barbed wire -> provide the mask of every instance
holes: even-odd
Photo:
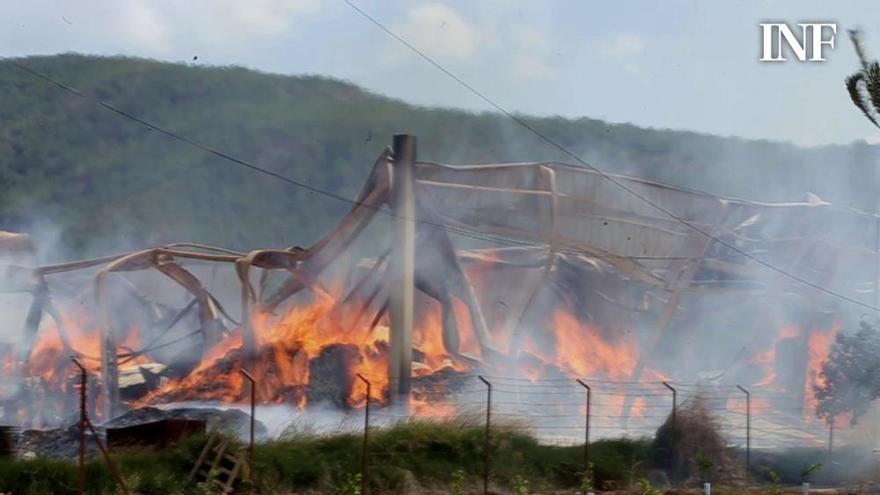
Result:
[[[686,418],[691,407],[700,406],[729,447],[741,448],[748,441],[753,448],[788,448],[807,444],[824,446],[827,441],[827,425],[822,419],[815,417],[806,392],[785,390],[778,387],[747,385],[752,401],[751,415],[746,413],[745,396],[732,384],[722,383],[707,387],[701,382],[669,382],[675,386],[686,385],[678,392],[676,408],[679,418]],[[571,379],[540,378],[523,381],[520,376],[482,375],[492,386],[491,415],[494,427],[521,431],[545,442],[575,445],[583,443],[587,419],[585,389]],[[606,377],[581,378],[588,383],[605,383],[592,388],[589,421],[592,441],[620,438],[650,438],[671,421],[672,395],[660,382],[617,381]],[[429,391],[414,390],[412,396],[420,402],[398,403],[375,402],[370,414],[371,427],[388,428],[403,422],[442,422],[479,427],[488,405],[488,387],[477,380],[477,374],[456,376],[448,381],[431,379]],[[345,421],[351,432],[360,428],[361,411],[351,410]],[[631,409],[624,408],[624,399],[627,395],[638,399]],[[373,377],[387,378],[379,373],[372,373]]]

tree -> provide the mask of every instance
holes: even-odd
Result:
[[[495,163],[509,161],[564,161],[572,159],[499,114],[419,107],[369,92],[345,82],[314,76],[279,76],[238,68],[171,64],[132,58],[103,58],[69,54],[0,61],[0,229],[37,233],[43,229],[65,249],[51,250],[52,262],[186,240],[243,250],[311,244],[333,226],[350,205],[234,165],[137,125],[50,85],[12,65],[17,62],[47,74],[140,117],[229,154],[344,197],[355,198],[376,157],[399,131],[419,136],[419,158],[452,163]],[[802,148],[787,143],[719,137],[691,132],[641,128],[586,118],[528,117],[529,121],[578,155],[609,170],[717,194],[766,201],[794,201],[810,190],[828,202],[863,210],[875,210],[876,148],[865,143]],[[851,177],[848,188],[829,178],[829,163],[844,177]]]
[[[827,359],[822,365],[819,384],[814,387],[817,400],[816,415],[829,421],[842,413],[852,413],[852,420],[854,424],[868,409],[871,402],[880,396],[880,329],[863,321],[855,334],[838,334]]]
[[[862,40],[861,32],[857,30],[849,30],[849,34],[854,46],[861,65],[861,69],[846,79],[846,87],[853,102],[869,120],[872,124],[880,128],[880,89],[880,62],[868,60]]]

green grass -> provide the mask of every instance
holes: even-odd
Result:
[[[482,427],[464,422],[404,422],[390,428],[371,430],[370,447],[370,479],[373,493],[389,492],[415,482],[423,486],[451,487],[456,477],[461,477],[465,487],[478,487],[482,478],[484,431]],[[360,434],[299,434],[280,440],[258,444],[255,455],[258,492],[269,493],[310,489],[326,493],[348,493],[352,480],[361,470],[362,438]],[[533,490],[541,487],[572,488],[579,486],[583,465],[583,450],[581,446],[569,447],[542,445],[525,431],[514,427],[500,427],[492,430],[491,458],[493,483],[512,489],[515,483],[526,481]],[[141,494],[179,494],[198,493],[198,489],[186,483],[186,478],[204,442],[204,437],[190,439],[168,450],[133,449],[114,452],[113,456],[133,492]],[[76,494],[77,470],[75,462],[44,459],[10,461],[0,463],[0,491],[18,494]],[[593,443],[591,452],[596,480],[626,480],[633,465],[647,459],[648,441],[621,439]],[[114,483],[109,471],[99,457],[88,461],[88,494],[115,494]]]
[[[205,437],[193,437],[170,449],[161,452],[151,449],[127,449],[114,452],[112,456],[132,492],[141,495],[165,495],[198,493],[196,487],[187,485],[186,478],[205,441]],[[0,464],[0,493],[47,495],[77,494],[78,471],[76,461],[38,458],[33,460],[17,459],[4,459]],[[87,494],[117,494],[116,486],[110,471],[101,457],[90,457],[86,464]]]
[[[480,426],[458,421],[442,422],[401,422],[391,428],[371,431],[369,452],[371,465],[370,480],[374,491],[397,490],[402,484],[416,480],[423,486],[451,486],[456,477],[463,474],[466,483],[476,486],[481,482],[484,463],[484,429]],[[348,477],[361,470],[362,437],[358,435],[340,435],[328,436],[304,434],[287,439],[259,445],[256,456],[259,484],[265,489],[282,486],[290,488],[316,488],[330,493],[343,485]],[[509,426],[493,428],[491,440],[491,471],[493,482],[512,488],[515,479],[528,480],[531,487],[547,486],[573,488],[579,486],[583,467],[583,446],[566,447],[541,444],[524,430]],[[592,444],[591,455],[597,482],[627,479],[632,466],[647,459],[648,442],[644,440],[618,439],[600,441]]]
[[[412,483],[450,493],[479,491],[482,482],[484,430],[480,424],[466,420],[444,422],[401,422],[393,427],[370,430],[370,481],[372,493],[407,493]],[[356,495],[361,469],[362,437],[359,432],[327,435],[299,431],[278,440],[257,444],[255,457],[258,493],[318,493]],[[526,430],[513,425],[502,425],[492,429],[491,472],[493,485],[512,493],[527,484],[530,491],[538,493],[563,490],[573,494],[581,484],[583,469],[583,446],[542,445]],[[202,493],[199,488],[187,482],[187,477],[205,442],[205,437],[193,437],[167,450],[133,449],[114,451],[112,455],[133,493],[144,495],[185,495]],[[0,493],[65,495],[76,493],[77,467],[75,461],[40,459],[0,460]],[[637,483],[651,468],[650,439],[603,439],[590,445],[595,485],[599,489],[608,481],[621,488]],[[764,489],[748,493],[767,493],[767,481],[759,474],[772,467],[779,471],[786,485],[798,485],[797,473],[787,471],[822,458],[821,448],[774,453],[764,452],[753,457],[753,477]],[[117,494],[112,476],[100,457],[93,457],[87,463],[87,494]],[[856,464],[857,452],[841,449],[835,454],[847,464]],[[742,488],[713,487],[713,493],[743,493]],[[854,479],[855,474],[838,466],[839,475],[846,479]],[[698,493],[694,487],[666,493]]]

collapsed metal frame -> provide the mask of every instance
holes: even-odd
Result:
[[[562,163],[540,162],[456,166],[417,160],[415,136],[397,135],[391,148],[381,154],[352,208],[334,229],[308,249],[257,250],[246,253],[192,243],[176,244],[88,260],[37,267],[12,267],[28,281],[18,290],[34,294],[25,324],[25,344],[19,349],[19,359],[26,362],[44,312],[56,321],[65,350],[69,350],[62,323],[48,288],[47,276],[64,272],[99,267],[94,283],[101,331],[101,363],[107,410],[111,416],[118,410],[118,350],[107,307],[107,280],[110,274],[155,269],[193,295],[206,348],[223,338],[232,320],[196,276],[179,262],[193,260],[233,264],[241,286],[242,332],[246,359],[258,351],[250,314],[257,309],[273,309],[304,289],[319,290],[317,277],[352,244],[379,211],[388,206],[392,220],[391,246],[342,300],[346,301],[366,292],[358,318],[378,300],[373,327],[387,310],[390,320],[389,389],[392,400],[403,400],[410,390],[415,289],[439,301],[443,312],[444,343],[451,354],[458,351],[457,329],[450,301],[455,296],[466,303],[485,359],[494,353],[479,301],[449,237],[449,230],[514,241],[542,270],[518,294],[503,325],[517,340],[523,321],[541,289],[564,255],[594,266],[607,266],[621,277],[661,293],[665,302],[646,353],[642,352],[630,379],[637,381],[666,334],[685,294],[731,292],[754,295],[765,293],[760,282],[768,280],[761,267],[742,259],[713,241],[718,237],[775,255],[799,245],[796,255],[784,260],[788,269],[812,272],[822,285],[834,283],[839,273],[867,275],[858,283],[872,285],[875,306],[880,268],[877,245],[880,238],[880,216],[835,207],[814,199],[800,203],[770,204],[721,197],[631,177],[613,176],[672,209],[712,237],[708,237],[633,200],[595,171]],[[815,217],[844,218],[855,241],[848,247],[837,245],[835,236],[815,232]],[[431,252],[450,277],[440,282],[421,273],[415,252]],[[274,292],[252,282],[253,269],[286,271],[288,278]],[[468,197],[486,198],[487,206],[462,219],[449,212],[459,198],[465,205]],[[818,296],[812,291],[801,291],[810,302]],[[762,229],[774,230],[775,236],[761,237]],[[845,252],[849,261],[842,264],[840,253]]]
[[[64,354],[76,354],[68,342],[63,322],[49,291],[48,277],[55,274],[100,267],[94,278],[94,290],[99,313],[101,374],[107,414],[110,418],[119,411],[118,363],[119,351],[107,304],[107,287],[109,274],[155,269],[192,294],[199,312],[200,330],[204,337],[206,350],[221,339],[229,329],[223,320],[234,322],[225,312],[219,302],[191,271],[184,268],[178,261],[203,261],[233,264],[239,279],[241,290],[242,333],[245,359],[253,358],[257,350],[251,315],[256,308],[271,310],[304,289],[321,290],[316,285],[318,275],[349,246],[384,205],[391,205],[392,212],[397,212],[408,196],[391,197],[391,179],[398,174],[391,150],[386,150],[376,162],[371,175],[353,207],[335,228],[309,249],[293,248],[285,250],[257,250],[246,253],[192,243],[175,244],[92,259],[37,267],[9,266],[6,273],[14,273],[20,285],[7,291],[30,293],[33,297],[24,326],[25,341],[18,349],[18,361],[27,362],[45,312],[55,320]],[[411,343],[413,289],[415,282],[412,266],[414,244],[410,244],[410,269],[400,269],[398,263],[389,263],[385,270],[391,278],[409,277],[409,284],[380,284],[372,290],[369,303],[384,286],[390,286],[390,293],[374,319],[374,324],[384,311],[390,311],[394,329],[391,341],[392,353],[412,360],[412,351],[401,339]],[[265,276],[258,289],[251,280],[252,268],[286,271],[290,276],[282,285],[263,299]],[[410,364],[395,371],[388,369],[396,388],[409,390]],[[435,287],[425,286],[421,289],[439,300],[451,312],[446,292]],[[414,212],[409,214],[410,228],[398,235],[402,239],[413,239]],[[401,288],[409,286],[409,301],[402,304],[399,294],[407,294]],[[364,288],[360,282],[344,299],[351,299],[356,291]],[[378,264],[361,282],[374,277]],[[409,312],[408,323],[402,323],[401,315]],[[394,249],[393,259],[403,256],[400,250]],[[479,312],[479,305],[473,299],[470,306]],[[391,363],[400,363],[402,358],[396,357]],[[456,272],[464,276],[456,263]],[[407,325],[409,330],[401,331],[402,325]],[[190,304],[181,313],[190,309]]]

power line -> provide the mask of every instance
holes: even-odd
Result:
[[[560,144],[546,136],[522,119],[511,113],[453,74],[353,4],[348,0],[344,0],[350,6],[404,45],[504,114],[581,164],[658,210],[695,231],[763,266],[791,279],[830,295],[871,310],[880,311],[878,307],[859,301],[788,272],[762,260],[705,231],[685,220],[640,194],[601,170],[589,164]],[[356,206],[362,205],[392,217],[397,215],[378,206],[352,200],[340,195],[261,167],[242,159],[198,142],[140,118],[109,103],[86,94],[47,75],[13,60],[12,64],[19,69],[74,95],[96,103],[103,108],[161,134],[195,148],[256,172],[278,179],[305,190]],[[415,218],[416,222],[442,229],[461,236],[492,243],[532,247],[537,246],[532,243],[499,236],[490,235],[472,230]],[[615,256],[621,259],[643,259],[647,260],[668,259],[660,257]],[[563,248],[556,251],[572,254],[590,254],[583,251]],[[680,257],[671,257],[670,260],[683,259]]]
[[[363,10],[348,0],[344,0],[350,7],[390,36],[446,75],[464,87],[494,108],[550,145],[611,182],[645,203],[696,232],[749,259],[786,277],[827,294],[871,310],[880,311],[878,307],[857,300],[786,271],[740,249],[734,245],[715,236],[670,211],[624,184],[600,169],[588,163],[562,145],[541,132],[522,118],[507,110],[499,104],[453,73],[411,44]]]
[[[394,218],[398,215],[379,206],[352,200],[331,191],[325,190],[277,172],[274,172],[232,155],[195,141],[135,115],[112,104],[89,95],[46,74],[33,69],[17,61],[11,60],[12,65],[27,73],[76,96],[95,103],[101,107],[120,116],[177,141],[251,170],[283,181],[300,188],[355,206],[364,206]],[[415,218],[416,222],[436,228],[440,228],[460,236],[491,243],[519,247],[537,247],[535,243],[471,230],[466,228]],[[632,256],[615,256],[620,259],[641,260],[657,260],[676,261],[697,259],[690,257]],[[555,250],[561,254],[592,255],[584,251],[562,247]]]
[[[317,188],[308,184],[257,166],[228,154],[197,142],[144,120],[111,104],[99,99],[91,97],[70,86],[56,80],[44,74],[13,60],[11,63],[16,67],[61,89],[87,100],[93,101],[104,108],[121,116],[136,122],[149,129],[154,130],[166,136],[208,153],[245,167],[257,172],[268,175],[312,192],[328,196],[341,201],[354,203],[349,199],[337,194]]]
[[[283,174],[266,169],[242,159],[198,142],[143,119],[112,104],[90,96],[73,87],[12,59],[12,64],[19,69],[61,89],[69,93],[97,104],[105,109],[177,141],[259,173],[278,179],[300,188],[355,206],[365,206],[374,210],[392,217],[397,217],[395,213],[382,209],[381,205],[377,206],[361,201],[355,201],[338,194],[292,178]],[[505,244],[513,246],[535,246],[535,244],[520,240],[491,235],[459,227],[437,223],[415,217],[416,222],[447,230],[455,234],[492,243]]]

